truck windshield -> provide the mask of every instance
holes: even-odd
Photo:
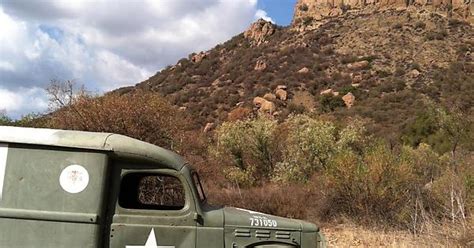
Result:
[[[196,188],[201,202],[205,202],[206,200],[206,196],[201,183],[199,175],[195,172],[192,173],[193,182]]]

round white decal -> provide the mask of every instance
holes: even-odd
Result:
[[[89,182],[89,175],[87,171],[83,166],[79,165],[71,165],[67,167],[62,171],[59,179],[61,187],[67,192],[72,193],[79,193],[83,191],[87,186]]]

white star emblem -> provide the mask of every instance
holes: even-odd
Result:
[[[145,245],[143,246],[128,246],[127,244],[126,248],[175,248],[175,246],[158,246],[157,243],[155,233],[153,227],[152,230],[151,230]]]

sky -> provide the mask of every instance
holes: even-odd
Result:
[[[45,89],[51,80],[74,80],[77,84],[85,86],[88,90],[99,93],[125,86],[134,85],[148,78],[164,67],[174,64],[180,59],[193,52],[207,50],[246,30],[252,22],[260,18],[268,20],[280,25],[288,25],[291,21],[295,0],[0,0],[0,111],[15,119],[29,113],[42,113],[48,110],[48,98]]]

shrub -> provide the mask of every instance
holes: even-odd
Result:
[[[290,103],[288,105],[288,111],[292,114],[302,114],[306,112],[307,111],[305,106],[300,104]]]
[[[395,24],[394,24],[392,28],[394,29],[398,29],[399,30],[403,28],[403,25],[401,23],[397,23]]]
[[[362,221],[371,222],[382,222],[401,225],[405,225],[409,223],[412,212],[412,194],[416,188],[420,189],[416,182],[412,170],[412,165],[408,163],[402,163],[394,153],[383,143],[379,142],[365,148],[362,154],[358,154],[348,150],[342,150],[334,156],[331,161],[331,165],[327,171],[327,179],[328,186],[331,190],[327,209],[328,213],[346,214]]]
[[[161,97],[157,94],[138,91],[132,94],[123,95],[113,94],[109,94],[102,97],[82,96],[73,103],[60,109],[53,113],[48,121],[47,125],[52,128],[76,130],[100,132],[109,132],[121,134],[129,136],[154,144],[169,148],[179,149],[179,146],[182,141],[183,132],[191,127],[191,122]]]
[[[426,25],[423,21],[420,21],[416,22],[414,27],[416,28],[414,29],[425,29]]]
[[[308,8],[307,4],[303,4],[299,6],[299,10],[302,11],[308,11],[309,8]]]
[[[457,19],[452,18],[448,20],[448,25],[452,27],[457,27],[463,25],[467,25],[469,24],[464,21]]]
[[[361,136],[364,130],[359,122],[353,122],[345,128],[341,130],[337,129],[334,123],[315,119],[305,115],[298,115],[289,118],[285,124],[288,133],[285,143],[286,145],[282,152],[282,160],[277,163],[273,177],[273,181],[286,182],[298,181],[299,182],[306,182],[314,172],[326,169],[333,154],[342,149],[352,149],[355,144],[363,140]]]
[[[228,190],[224,190],[211,188],[209,194],[210,202],[243,208],[279,216],[284,216],[290,218],[307,219],[314,214],[312,210],[316,209],[318,203],[324,198],[316,192],[309,190],[309,187],[295,185],[291,185],[283,187],[278,187],[280,186],[271,184],[260,187],[245,189],[239,189],[233,188]]]
[[[216,131],[216,136],[217,144],[212,148],[212,152],[220,162],[229,161],[227,178],[241,186],[248,186],[258,184],[260,179],[265,180],[273,171],[273,148],[272,150],[275,128],[276,130],[276,122],[262,117],[258,119],[223,123]]]
[[[303,24],[303,25],[307,25],[311,24],[311,23],[314,19],[313,17],[309,16],[305,16],[305,18],[304,16],[302,20]]]
[[[345,103],[344,102],[340,96],[326,95],[321,95],[319,99],[320,107],[323,112],[331,112],[338,108],[343,107],[345,107]]]
[[[347,85],[343,87],[338,91],[340,95],[345,95],[350,92],[354,94],[354,92],[358,91],[359,90],[355,87],[351,85]]]
[[[36,127],[38,128],[45,127],[45,117],[42,115],[33,113],[22,116],[20,119],[14,120],[9,117],[4,113],[3,114],[1,110],[0,113],[0,126],[8,126],[29,127]]]
[[[354,55],[344,55],[340,58],[340,62],[343,64],[347,64],[352,63],[358,61],[358,57]]]
[[[252,114],[252,109],[243,107],[238,107],[229,112],[227,119],[228,121],[232,122],[240,120],[245,120],[249,118]]]
[[[0,112],[0,125],[7,126],[8,126],[12,125],[13,121],[11,118],[10,118],[5,114]]]
[[[425,34],[425,38],[428,40],[444,40],[444,39],[448,34],[446,30],[444,29],[439,29],[441,30],[433,31],[434,30],[429,31]]]

